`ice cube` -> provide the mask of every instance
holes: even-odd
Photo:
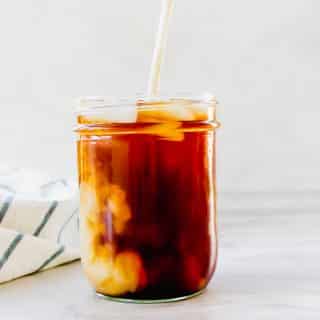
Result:
[[[137,109],[135,105],[129,106],[123,106],[111,106],[101,107],[101,109],[97,109],[91,112],[84,113],[79,116],[79,123],[93,124],[106,123],[135,123],[137,119]]]
[[[188,107],[189,111],[193,114],[193,120],[201,121],[208,120],[209,118],[210,107],[209,107],[206,105],[199,104],[193,103]]]
[[[150,122],[173,121],[189,121],[193,120],[193,113],[188,107],[189,103],[181,103],[176,104],[176,103],[152,105],[152,107],[143,109],[143,108],[138,111],[138,121],[145,122]]]
[[[182,126],[180,122],[165,122],[157,124],[151,125],[143,129],[144,133],[156,135],[164,139],[171,141],[182,141],[184,138],[184,132],[178,129]]]

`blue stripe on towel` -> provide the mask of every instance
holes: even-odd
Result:
[[[5,199],[0,209],[0,223],[1,223],[11,204],[13,202],[14,196],[13,194],[9,195],[5,198]]]
[[[77,214],[79,209],[77,209],[79,208],[75,209],[72,213],[66,220],[63,224],[58,233],[57,240],[58,243],[62,242],[61,241],[61,237],[64,230],[70,222],[75,215]]]
[[[38,227],[36,229],[33,234],[34,236],[38,236],[49,220],[57,206],[58,206],[58,201],[53,201]]]
[[[48,259],[43,262],[43,264],[34,272],[38,272],[42,270],[43,269],[56,258],[62,254],[64,252],[65,248],[64,246],[60,246],[58,250],[51,255]]]
[[[1,269],[7,261],[11,255],[12,254],[19,243],[23,239],[23,235],[22,234],[18,234],[12,241],[6,250],[3,254],[0,260],[0,271]]]

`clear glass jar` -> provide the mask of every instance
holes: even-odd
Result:
[[[81,101],[81,109],[78,113],[78,124],[76,131],[79,137],[77,142],[80,191],[80,228],[82,264],[86,275],[97,293],[111,299],[148,303],[179,300],[201,293],[205,289],[215,270],[217,255],[215,171],[215,131],[219,125],[216,119],[216,102],[212,95],[197,98],[164,97],[111,101],[101,98],[86,99]]]

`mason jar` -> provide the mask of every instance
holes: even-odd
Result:
[[[146,303],[181,300],[201,293],[207,286],[215,270],[217,258],[215,139],[219,124],[216,119],[216,101],[211,94],[199,97],[143,97],[115,100],[103,98],[82,98],[77,116],[78,150],[78,163],[80,191],[80,224],[81,254],[83,269],[92,286],[99,295],[111,299]]]

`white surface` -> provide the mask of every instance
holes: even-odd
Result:
[[[320,64],[319,18],[320,0],[276,0],[262,1],[244,0],[240,1],[228,0],[176,0],[161,84],[163,92],[215,90],[221,103],[220,114],[223,126],[218,135],[219,177],[219,189],[224,191],[279,190],[319,190],[320,170],[319,125],[320,111],[319,102]],[[73,123],[72,111],[74,97],[89,95],[127,95],[146,90],[149,69],[159,16],[160,0],[119,1],[49,0],[13,0],[0,2],[0,36],[1,40],[0,79],[0,128],[1,162],[59,172],[63,175],[75,174],[74,145],[71,130]]]
[[[320,311],[319,299],[320,295],[320,259],[319,226],[320,222],[319,209],[287,209],[254,209],[222,211],[220,215],[220,254],[217,271],[207,292],[201,296],[183,302],[159,305],[141,305],[123,304],[104,301],[95,297],[82,275],[79,263],[73,264],[0,286],[0,301],[1,319],[12,320],[52,320],[57,319],[61,320],[148,319],[220,319],[245,319],[288,319],[292,320],[311,319],[319,319]]]

